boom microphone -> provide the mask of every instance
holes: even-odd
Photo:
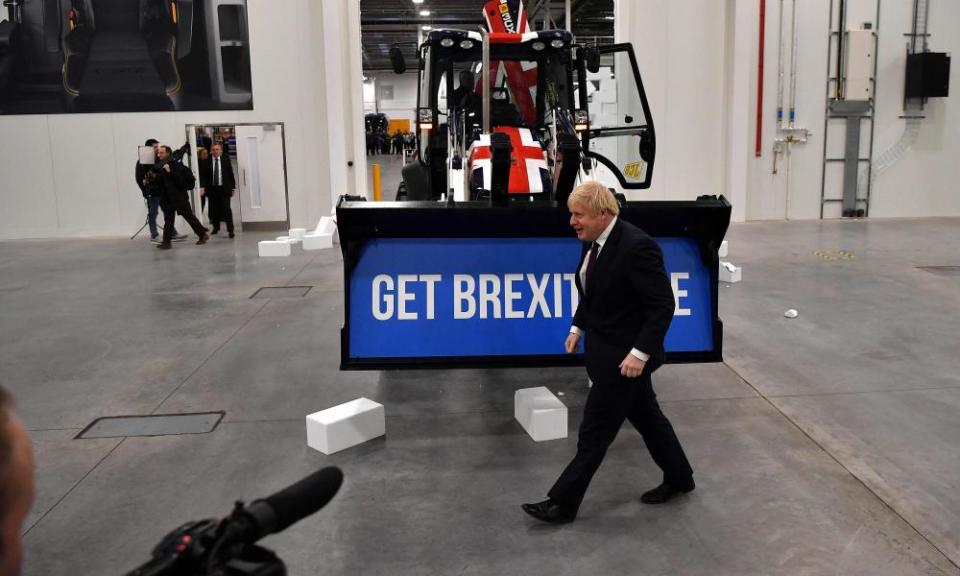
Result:
[[[236,543],[251,544],[271,534],[280,532],[302,519],[318,511],[331,501],[341,486],[343,479],[343,473],[336,467],[327,467],[264,499],[254,501],[240,511],[236,512],[235,521],[227,528],[226,543]]]
[[[244,506],[242,502],[237,502],[233,511],[226,518],[194,521],[182,525],[165,536],[152,552],[152,559],[127,575],[130,576],[196,576],[249,574],[266,575],[286,575],[284,563],[272,552],[254,544],[261,538],[281,531],[322,508],[335,496],[343,481],[343,473],[337,467],[327,467],[272,495]]]

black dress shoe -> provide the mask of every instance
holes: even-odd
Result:
[[[231,231],[231,232],[228,233],[229,238],[231,239],[235,238],[235,233]]]
[[[161,250],[167,250],[172,249],[172,245],[171,242],[161,242],[161,243],[157,245],[157,248]]]
[[[551,500],[546,500],[542,502],[530,504],[523,504],[522,509],[528,514],[539,520],[549,523],[560,524],[568,523],[574,521],[576,517],[576,512],[570,512],[559,504]]]
[[[691,479],[688,484],[680,486],[675,486],[668,483],[664,482],[659,486],[643,494],[641,498],[642,502],[648,504],[661,504],[669,501],[682,494],[689,493],[695,489],[695,482]]]

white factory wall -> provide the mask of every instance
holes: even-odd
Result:
[[[725,193],[725,124],[726,120],[725,75],[725,55],[726,35],[724,2],[713,0],[686,0],[682,2],[669,2],[662,0],[615,0],[615,36],[617,42],[632,42],[654,121],[657,141],[656,159],[651,189],[628,191],[628,198],[632,200],[668,199],[694,199],[700,195]]]
[[[59,237],[129,234],[142,224],[146,212],[131,174],[137,146],[150,136],[176,145],[184,140],[184,125],[193,123],[284,122],[292,225],[309,226],[328,210],[337,194],[365,189],[363,163],[350,167],[353,158],[362,156],[361,90],[358,50],[348,49],[359,36],[359,17],[354,0],[290,1],[249,0],[254,111],[123,114],[1,116],[0,124],[0,238]],[[771,175],[776,101],[778,1],[767,0],[767,19],[762,158],[754,159],[758,8],[755,0],[688,0],[682,3],[659,0],[617,0],[617,41],[633,41],[658,131],[657,164],[651,190],[630,192],[633,199],[692,199],[699,195],[723,193],[735,201],[734,219],[806,219],[819,217],[827,63],[828,2],[799,2],[798,124],[813,130],[808,144],[795,146],[789,175],[782,163],[778,175]],[[897,163],[875,181],[871,216],[960,216],[960,161],[960,90],[954,78],[951,98],[931,100],[915,146]],[[883,1],[880,30],[875,157],[898,141],[903,129],[901,114],[906,33],[910,30],[912,1]],[[930,0],[930,50],[960,53],[960,1]],[[415,75],[376,74],[394,86],[394,99],[380,104],[389,117],[411,117],[415,101]],[[848,0],[852,27],[872,19],[873,0]],[[838,124],[830,140],[843,137]],[[355,75],[356,81],[328,82]],[[787,178],[791,189],[787,211]]]
[[[367,72],[368,78],[374,78],[375,88],[375,93],[378,111],[387,115],[388,119],[408,119],[413,130],[415,118],[414,113],[417,103],[418,77],[416,73],[395,74],[389,71]],[[393,88],[393,99],[383,98],[383,89],[386,85]]]
[[[900,162],[878,177],[872,192],[873,200],[871,216],[878,217],[960,216],[960,164],[957,160],[960,156],[960,61],[956,57],[960,52],[960,3],[953,0],[930,0],[929,47],[932,51],[953,53],[950,94],[947,99],[929,99],[916,143]],[[897,142],[903,130],[904,120],[897,118],[901,114],[905,59],[905,39],[902,34],[910,31],[912,2],[884,2],[881,17],[880,54],[878,78],[879,92],[875,157]]]
[[[781,154],[777,175],[772,174],[776,116],[779,1],[767,0],[762,157],[754,157],[756,120],[759,4],[756,0],[666,2],[662,0],[616,0],[616,40],[633,42],[657,129],[657,159],[651,190],[630,192],[630,199],[692,199],[701,194],[723,193],[734,202],[734,220],[814,219],[820,216],[829,14],[829,2],[798,2],[797,124],[813,131],[807,143],[794,146],[789,171]],[[960,216],[960,197],[955,186],[960,174],[960,89],[954,78],[951,98],[930,100],[917,142],[901,160],[875,179],[870,216],[877,217]],[[905,34],[911,30],[912,1],[882,1],[879,32],[875,158],[899,140],[905,126],[901,116],[905,58]],[[930,0],[930,50],[960,53],[960,1]],[[864,21],[873,21],[874,0],[848,0],[848,27],[859,28]],[[842,154],[843,122],[831,120],[829,156]],[[839,196],[842,163],[835,163],[826,174],[827,195]],[[785,29],[788,35],[791,0],[785,0]],[[825,217],[839,216],[838,204],[825,210]],[[863,129],[865,154],[869,132]]]
[[[827,93],[829,2],[798,2],[797,125],[812,130],[808,143],[793,146],[791,170],[787,171],[781,155],[777,175],[772,175],[776,112],[779,1],[767,0],[762,158],[756,159],[753,152],[756,122],[758,2],[737,0],[737,8],[750,10],[754,47],[751,63],[749,164],[747,218],[751,220],[780,219],[815,219],[820,217],[821,179],[823,175],[825,98]],[[960,176],[960,166],[955,160],[960,154],[960,108],[954,80],[951,98],[930,100],[917,142],[896,164],[875,178],[870,217],[960,216],[960,199],[955,184]],[[883,1],[880,11],[874,159],[899,140],[906,122],[902,119],[906,39],[903,34],[910,32],[913,1]],[[930,50],[956,52],[960,49],[960,3],[949,0],[930,0]],[[875,23],[875,0],[848,0],[847,29],[859,29],[863,22]],[[843,156],[844,122],[831,119],[827,157]],[[828,197],[841,197],[842,162],[828,165],[824,180]],[[840,205],[834,202],[824,209],[825,218],[839,217]],[[864,125],[862,132],[862,152],[867,156],[869,131]],[[785,1],[785,35],[788,31],[791,1]]]
[[[342,89],[342,83],[332,87],[326,77],[342,77],[342,70],[326,76],[323,39],[324,11],[341,8],[326,25],[343,29],[350,14],[350,0],[336,2],[249,0],[249,28],[255,110],[247,111],[0,116],[0,239],[131,234],[144,222],[146,211],[133,176],[137,147],[151,136],[176,147],[185,140],[185,124],[199,123],[284,122],[290,215],[293,226],[311,226],[330,209],[332,199],[356,186],[345,161],[352,159],[356,147],[346,126],[359,124],[350,121],[341,101],[336,111],[326,111],[331,92]],[[336,162],[317,160],[330,158],[335,146],[343,157]],[[337,130],[327,130],[332,122],[339,122]],[[360,72],[356,69],[358,94]],[[329,133],[340,134],[335,141]],[[358,103],[355,115],[361,117]]]

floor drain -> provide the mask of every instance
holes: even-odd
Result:
[[[75,439],[151,436],[194,434],[203,434],[211,432],[215,429],[226,413],[224,411],[215,412],[151,415],[140,415],[101,417],[95,420],[76,436]]]
[[[960,276],[960,266],[952,266],[922,266],[917,268],[939,276],[956,277]]]
[[[252,299],[271,298],[297,298],[305,296],[313,286],[286,286],[284,287],[260,287],[251,297]]]

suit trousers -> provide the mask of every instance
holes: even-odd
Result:
[[[212,186],[206,190],[209,197],[210,206],[209,213],[211,223],[215,231],[219,229],[221,223],[225,223],[228,232],[234,233],[234,225],[231,204],[231,190],[225,188],[221,186]]]
[[[628,420],[641,435],[654,461],[663,472],[665,481],[675,486],[684,486],[691,483],[693,472],[670,422],[660,409],[653,387],[649,367],[636,379],[621,376],[619,366],[628,351],[621,348],[608,346],[587,335],[586,359],[588,374],[593,382],[587,400],[580,429],[576,455],[548,493],[550,498],[574,513],[579,508],[592,478],[600,466],[608,448],[616,437],[624,421]]]
[[[167,243],[171,241],[175,234],[175,218],[178,213],[181,216],[186,220],[198,237],[203,237],[206,232],[206,230],[195,216],[186,193],[179,193],[177,194],[165,194],[161,197],[160,206],[164,216],[163,242]]]
[[[156,239],[161,235],[157,225],[157,217],[160,211],[160,205],[161,201],[158,196],[150,196],[146,198],[148,212],[147,219],[150,231],[151,239]],[[173,237],[176,237],[178,234],[174,226]]]
[[[217,222],[216,215],[216,210],[213,203],[210,200],[212,194],[208,188],[204,194],[201,198],[201,213],[206,206],[208,214],[208,221],[212,226]]]

